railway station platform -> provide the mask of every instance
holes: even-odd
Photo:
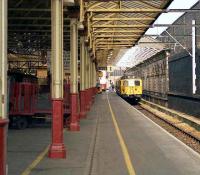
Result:
[[[47,155],[48,145],[50,142],[50,128],[49,124],[35,128],[30,128],[26,130],[9,130],[8,139],[8,175],[56,175],[136,175],[200,175],[200,155],[169,134],[129,104],[114,93],[109,93],[105,92],[96,96],[95,101],[86,119],[81,120],[81,132],[71,132],[64,128],[64,140],[67,151],[67,158],[58,160],[48,159]]]

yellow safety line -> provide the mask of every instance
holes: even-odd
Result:
[[[47,146],[45,150],[41,153],[40,153],[36,159],[24,170],[24,173],[23,171],[21,175],[29,175],[33,169],[37,166],[47,153],[49,149],[49,146]]]
[[[129,174],[130,175],[136,175],[135,171],[132,164],[129,153],[124,140],[120,131],[118,124],[116,120],[116,118],[110,104],[110,102],[107,94],[107,99],[111,114],[114,125],[119,141],[122,151],[124,158]]]

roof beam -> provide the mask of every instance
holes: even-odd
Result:
[[[51,20],[51,17],[37,17],[39,16],[35,17],[18,17],[14,16],[12,17],[8,17],[8,20]],[[64,18],[64,20],[70,20],[70,18]]]
[[[9,32],[14,32],[12,33],[21,32],[28,32],[26,33],[36,32],[40,33],[45,32],[51,32],[51,29],[47,30],[43,30],[42,28],[42,30],[36,29],[37,30],[29,29],[8,29]],[[64,30],[63,33],[70,33],[70,31],[68,31]]]
[[[19,24],[8,24],[9,27],[25,27],[23,26],[28,27],[51,27],[51,25],[49,24],[27,24],[23,23],[25,24],[21,23],[17,23]],[[68,25],[64,25],[64,28],[68,28],[71,26],[67,24]]]
[[[96,46],[97,50],[99,48],[106,49],[119,48],[127,47],[131,47],[134,45],[130,44],[132,45],[128,44],[123,44],[125,45],[111,45],[107,46],[103,45]]]
[[[99,42],[95,44],[98,45],[122,45],[126,44],[131,45],[132,44],[133,46],[133,42],[131,41],[132,42],[128,41],[130,42],[126,41],[128,42],[123,41],[125,42]]]
[[[136,37],[140,37],[140,35],[95,35],[95,38],[127,38]]]
[[[8,11],[20,12],[21,11],[26,11],[39,12],[51,12],[51,9],[49,8],[8,8]]]
[[[104,42],[111,41],[132,41],[137,39],[131,38],[133,39],[127,38],[122,38],[124,39],[120,38],[118,38],[112,39],[114,38],[111,38],[107,39],[98,39],[96,40],[97,42],[102,41],[106,41]]]
[[[146,24],[140,24],[130,25],[126,24],[128,25],[93,25],[90,27],[97,28],[146,28],[150,26]]]
[[[176,12],[191,12],[189,13],[195,12],[199,12],[200,10],[200,9],[166,9],[150,8],[124,8],[120,9],[88,9],[87,12],[102,13],[159,13]]]
[[[87,12],[103,13],[159,13],[163,11],[162,9],[152,8],[130,8],[114,9],[102,9],[98,8],[100,9],[87,9]]]
[[[107,31],[101,30],[95,31],[93,32],[94,34],[99,33],[140,33],[145,32],[143,30],[135,29],[131,30],[105,30]]]
[[[121,18],[123,17],[119,18],[108,18],[104,17],[106,18],[92,18],[93,21],[136,21],[140,20],[145,21],[150,21],[155,20],[155,18],[147,17],[141,18],[137,18],[129,17],[131,18],[125,17]]]
[[[190,27],[188,26],[194,26],[190,24],[155,24],[151,25],[145,24],[138,24],[130,25],[126,24],[128,25],[94,25],[91,27],[96,28],[145,28],[150,27],[148,28],[161,27],[177,27],[186,26]],[[194,25],[195,27],[199,27],[200,25],[198,24]]]

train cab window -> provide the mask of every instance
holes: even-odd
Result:
[[[135,86],[140,86],[140,81],[136,80],[135,82]]]
[[[128,86],[128,81],[124,81],[123,85],[126,86]]]
[[[130,80],[132,81],[129,81],[128,86],[134,86],[134,81]]]

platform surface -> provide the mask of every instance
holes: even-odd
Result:
[[[70,132],[65,129],[64,134],[64,139],[67,150],[67,159],[63,160],[56,160],[48,159],[46,155],[44,157],[34,169],[31,169],[31,175],[117,175],[129,175],[127,167],[118,137],[113,122],[111,112],[112,110],[122,136],[122,138],[125,143],[131,163],[137,175],[200,175],[200,156],[169,134],[148,119],[126,102],[115,94],[113,93],[103,93],[96,96],[95,101],[86,119],[81,120],[81,132]],[[23,131],[13,130],[9,130],[8,143],[9,143],[8,152],[9,175],[20,175],[37,157],[42,152],[43,152],[50,142],[50,126],[44,126],[46,127],[32,128]],[[108,98],[111,105],[111,111],[108,103]]]

